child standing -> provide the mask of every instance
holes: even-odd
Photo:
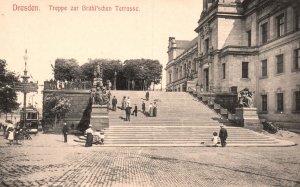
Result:
[[[218,141],[218,133],[217,132],[213,132],[213,139],[212,137],[213,146],[215,147],[219,146],[217,145]]]
[[[12,145],[14,138],[14,136],[15,130],[13,129],[9,131],[8,138],[10,145]]]
[[[137,107],[137,106],[136,103],[133,111],[132,114],[133,115],[137,116],[137,110],[138,112]]]

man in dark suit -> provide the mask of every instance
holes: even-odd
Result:
[[[147,91],[146,94],[146,101],[149,101],[149,91]]]
[[[130,121],[131,108],[129,104],[126,106],[125,112],[126,110],[126,121]]]
[[[63,129],[62,130],[64,137],[64,142],[67,143],[68,127],[66,122],[64,122],[63,125]]]
[[[224,128],[224,125],[219,126],[221,127],[219,134],[219,135],[221,142],[222,147],[225,147],[226,145],[226,140],[228,136],[228,134],[226,128]]]
[[[112,110],[115,111],[116,111],[117,100],[115,96],[113,96],[112,103]]]

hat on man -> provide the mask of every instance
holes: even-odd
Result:
[[[223,123],[222,125],[221,123],[220,127],[224,127]]]

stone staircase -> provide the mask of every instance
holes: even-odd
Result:
[[[112,96],[116,96],[118,100],[117,108],[117,112],[109,111],[109,128],[105,130],[105,144],[100,146],[210,146],[213,131],[219,132],[220,124],[224,124],[226,126],[229,136],[227,143],[228,146],[287,146],[294,145],[293,143],[275,139],[253,131],[239,127],[234,127],[228,120],[224,119],[213,110],[195,99],[187,93],[183,92],[150,92],[150,100],[146,104],[146,110],[148,110],[149,103],[156,100],[158,107],[158,113],[157,117],[147,117],[140,112],[142,103],[146,93],[142,91],[112,91]],[[131,105],[137,104],[139,110],[137,117],[131,115],[131,122],[124,121],[125,115],[125,111],[120,109],[123,96],[130,97]]]

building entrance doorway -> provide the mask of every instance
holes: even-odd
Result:
[[[209,68],[205,68],[207,69],[204,69],[204,91],[208,92],[209,90]]]
[[[187,84],[185,82],[182,86],[182,91],[185,92],[187,91]]]

